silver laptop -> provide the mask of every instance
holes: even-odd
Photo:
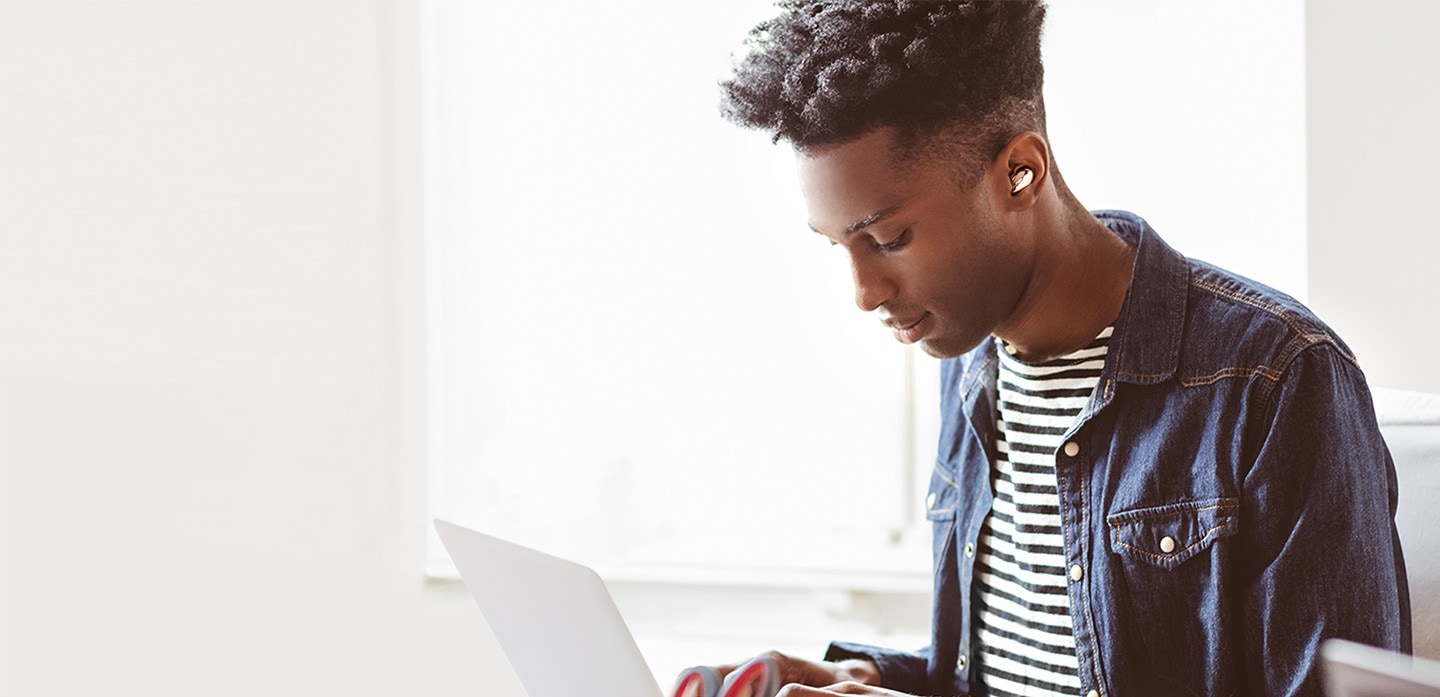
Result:
[[[434,526],[529,697],[661,697],[661,691],[600,577],[590,568],[437,519]]]
[[[1329,639],[1322,644],[1321,657],[1327,694],[1331,697],[1440,697],[1440,663],[1420,658],[1416,658],[1348,641]]]

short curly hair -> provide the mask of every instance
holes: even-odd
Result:
[[[746,43],[747,53],[736,64],[732,78],[722,82],[721,114],[738,125],[770,131],[775,142],[786,140],[803,153],[850,141],[880,127],[893,127],[905,155],[924,154],[947,161],[958,183],[974,183],[983,167],[1016,134],[1029,129],[1044,133],[1043,74],[1039,43],[1046,7],[1038,0],[780,0],[779,15],[752,28]]]

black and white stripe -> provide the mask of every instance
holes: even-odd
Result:
[[[981,532],[976,569],[978,584],[975,639],[981,681],[992,695],[1045,696],[1082,694],[1072,625],[1054,459],[1064,437],[1100,380],[1112,328],[1107,328],[1086,348],[1066,356],[1036,364],[1020,362],[999,345],[999,436],[991,477],[996,496],[993,509]]]

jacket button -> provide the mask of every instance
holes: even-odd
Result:
[[[966,667],[967,663],[967,659],[964,655],[960,655],[957,660],[956,664],[958,669],[963,671]]]
[[[1065,444],[1063,448],[1064,454],[1069,457],[1074,457],[1080,453],[1080,447],[1078,443],[1074,441],[1070,441]]]
[[[926,500],[928,509],[933,509],[938,496],[933,492],[928,495]]]
[[[1160,548],[1163,553],[1169,554],[1175,551],[1176,547],[1176,542],[1173,537],[1167,536],[1160,540]]]
[[[975,546],[973,542],[968,542],[965,546],[964,551],[966,556],[969,557],[973,556],[975,552]]]
[[[1093,689],[1087,692],[1086,697],[1100,697],[1099,692]]]
[[[1070,566],[1069,575],[1071,580],[1077,582],[1083,579],[1084,571],[1082,567],[1079,564]]]

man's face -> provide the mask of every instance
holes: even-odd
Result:
[[[920,163],[897,167],[892,131],[884,128],[845,144],[797,156],[799,176],[812,228],[846,250],[851,261],[857,304],[863,311],[874,311],[902,343],[918,343],[925,352],[940,359],[961,355],[980,343],[1012,314],[1029,280],[1034,256],[1034,241],[1018,226],[1003,226],[997,195],[1008,197],[1008,192],[994,188],[990,173],[974,186],[962,191],[940,166]]]

